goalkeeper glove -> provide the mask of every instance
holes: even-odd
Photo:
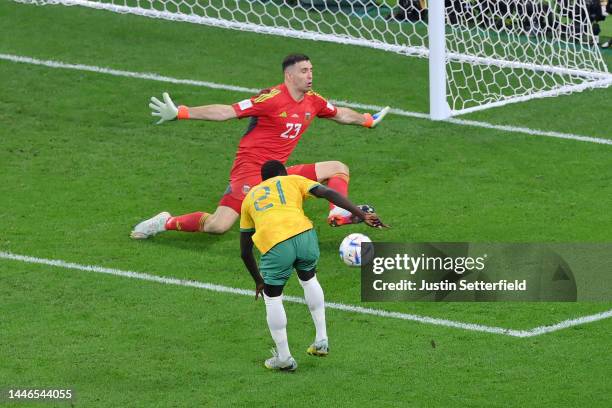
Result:
[[[365,118],[365,121],[363,125],[364,126],[369,128],[373,128],[377,126],[384,118],[390,109],[390,107],[388,106],[378,112],[373,115],[372,115],[368,113],[364,114]]]
[[[164,92],[162,95],[165,102],[162,102],[155,97],[151,97],[151,102],[149,106],[152,110],[151,115],[160,117],[160,120],[155,124],[160,124],[166,121],[169,121],[177,119],[189,119],[188,107],[181,105],[177,108],[171,99],[168,93]]]

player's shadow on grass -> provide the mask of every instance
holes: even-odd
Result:
[[[229,241],[234,240],[237,254],[239,253],[239,238],[227,236],[230,234],[219,235],[215,235],[200,233],[191,233],[193,234],[181,233],[167,232],[161,235],[142,241],[148,245],[170,247],[180,250],[193,252],[212,251],[216,251],[219,246],[227,247]]]
[[[334,240],[328,239],[330,240],[323,240],[319,239],[319,248],[321,252],[329,253],[334,252],[338,252],[339,250],[339,243]]]

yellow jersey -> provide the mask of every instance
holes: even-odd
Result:
[[[298,234],[313,228],[313,224],[304,214],[302,206],[304,199],[310,197],[309,191],[316,186],[320,185],[319,183],[298,175],[275,176],[251,188],[242,203],[241,210],[240,231],[255,231],[253,241],[261,253],[264,254],[277,244]]]

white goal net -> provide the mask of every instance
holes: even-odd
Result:
[[[430,59],[430,110],[440,112],[432,117],[438,119],[539,97],[553,96],[612,84],[612,78],[597,46],[587,8],[593,0],[310,0],[15,0],[24,3],[74,5],[157,18],[189,22],[219,27],[321,41],[326,41],[363,46]]]

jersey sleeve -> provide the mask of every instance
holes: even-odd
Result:
[[[314,188],[315,187],[320,185],[320,183],[306,178],[301,176],[296,176],[300,178],[297,181],[301,192],[303,197],[306,198],[313,197],[311,193],[310,195],[310,190]]]
[[[316,116],[322,118],[328,118],[336,116],[337,112],[337,108],[330,102],[326,99],[320,95],[315,93],[315,97],[317,101],[318,112]]]
[[[280,94],[280,90],[273,88],[262,91],[258,94],[251,97],[252,98],[245,99],[234,104],[232,106],[238,118],[263,116],[272,111],[275,103],[273,99],[276,95]]]
[[[242,203],[241,209],[240,228],[240,232],[250,232],[255,231],[255,225],[253,220],[248,210],[250,206],[248,197],[245,197]]]

